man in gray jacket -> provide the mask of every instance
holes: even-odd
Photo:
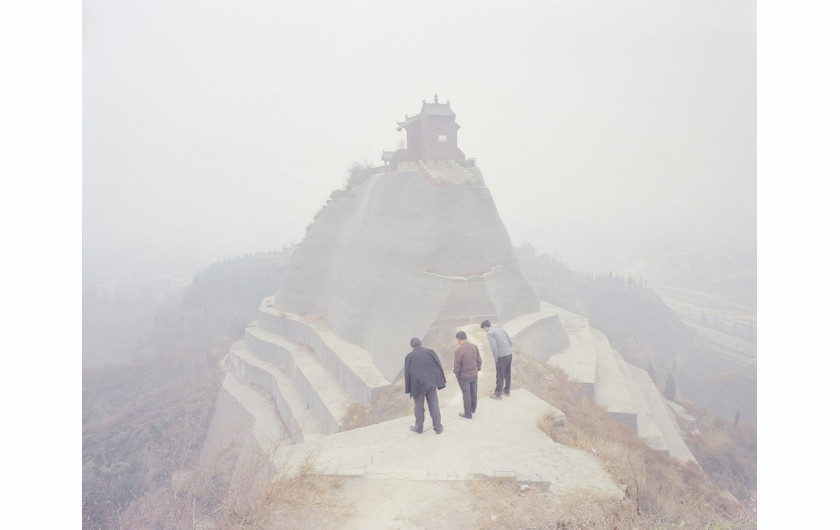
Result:
[[[512,342],[509,336],[505,330],[497,326],[492,328],[488,319],[481,323],[482,330],[486,333],[496,365],[496,385],[494,393],[490,397],[496,399],[501,399],[502,394],[509,397],[510,395],[512,352]]]
[[[446,383],[441,361],[434,350],[421,347],[421,341],[417,338],[412,338],[409,345],[414,349],[406,355],[404,371],[405,379],[405,393],[410,394],[414,401],[415,425],[410,426],[411,431],[422,434],[425,414],[424,405],[424,399],[428,404],[435,432],[439,435],[443,429],[437,394],[437,390],[445,387]]]

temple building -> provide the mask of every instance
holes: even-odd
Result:
[[[390,164],[393,170],[397,169],[399,162],[408,161],[428,161],[453,160],[466,167],[474,166],[474,160],[467,161],[463,152],[457,146],[457,134],[460,127],[455,120],[456,116],[449,103],[440,103],[436,94],[433,103],[429,103],[424,100],[420,112],[412,117],[406,116],[404,121],[398,122],[398,131],[405,130],[407,134],[407,147],[392,153],[388,152],[383,153],[383,160]]]

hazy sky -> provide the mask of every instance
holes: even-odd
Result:
[[[396,132],[396,122],[419,111],[422,99],[450,101],[460,125],[459,145],[468,157],[475,157],[515,245],[527,241],[574,266],[584,264],[587,256],[619,251],[616,246],[677,248],[697,244],[750,244],[756,237],[756,10],[755,1],[697,0],[490,2],[331,2],[87,0],[83,1],[83,235],[87,264],[133,259],[186,258],[200,264],[297,242],[332,190],[342,187],[353,161],[379,163],[382,149],[393,149],[406,133]]]

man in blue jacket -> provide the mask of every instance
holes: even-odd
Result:
[[[488,319],[481,323],[482,330],[486,333],[496,365],[496,385],[494,393],[490,397],[496,399],[501,399],[502,393],[506,396],[510,396],[512,353],[512,342],[509,336],[505,330],[497,326],[492,328]]]
[[[445,377],[440,359],[434,350],[421,347],[421,341],[417,338],[412,338],[409,345],[414,349],[405,356],[405,391],[414,399],[415,425],[410,426],[411,431],[422,434],[425,415],[424,400],[428,403],[429,411],[435,432],[439,435],[443,429],[437,394],[437,390],[446,387]]]

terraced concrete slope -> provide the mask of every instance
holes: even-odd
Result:
[[[256,321],[247,326],[242,340],[232,346],[225,361],[226,370],[240,381],[267,394],[285,429],[285,436],[296,443],[308,443],[346,431],[345,416],[355,406],[368,407],[401,374],[409,339],[464,330],[478,346],[490,367],[489,346],[478,325],[484,318],[503,325],[518,349],[561,368],[616,420],[626,423],[653,448],[686,461],[693,461],[658,391],[644,371],[627,366],[603,333],[590,327],[585,318],[542,301],[520,271],[511,243],[478,167],[464,167],[451,160],[427,161],[415,160],[372,170],[365,180],[335,195],[310,227],[306,237],[291,258],[276,294],[262,301]],[[456,411],[461,398],[457,385],[450,385]]]
[[[389,381],[397,377],[402,368],[410,337],[422,337],[437,326],[452,326],[485,318],[502,322],[540,309],[537,295],[521,273],[508,235],[478,168],[465,168],[452,161],[402,162],[395,171],[384,168],[330,201],[311,226],[305,238],[292,257],[273,301],[277,310],[302,315],[318,315],[337,337],[368,350],[376,366]]]

